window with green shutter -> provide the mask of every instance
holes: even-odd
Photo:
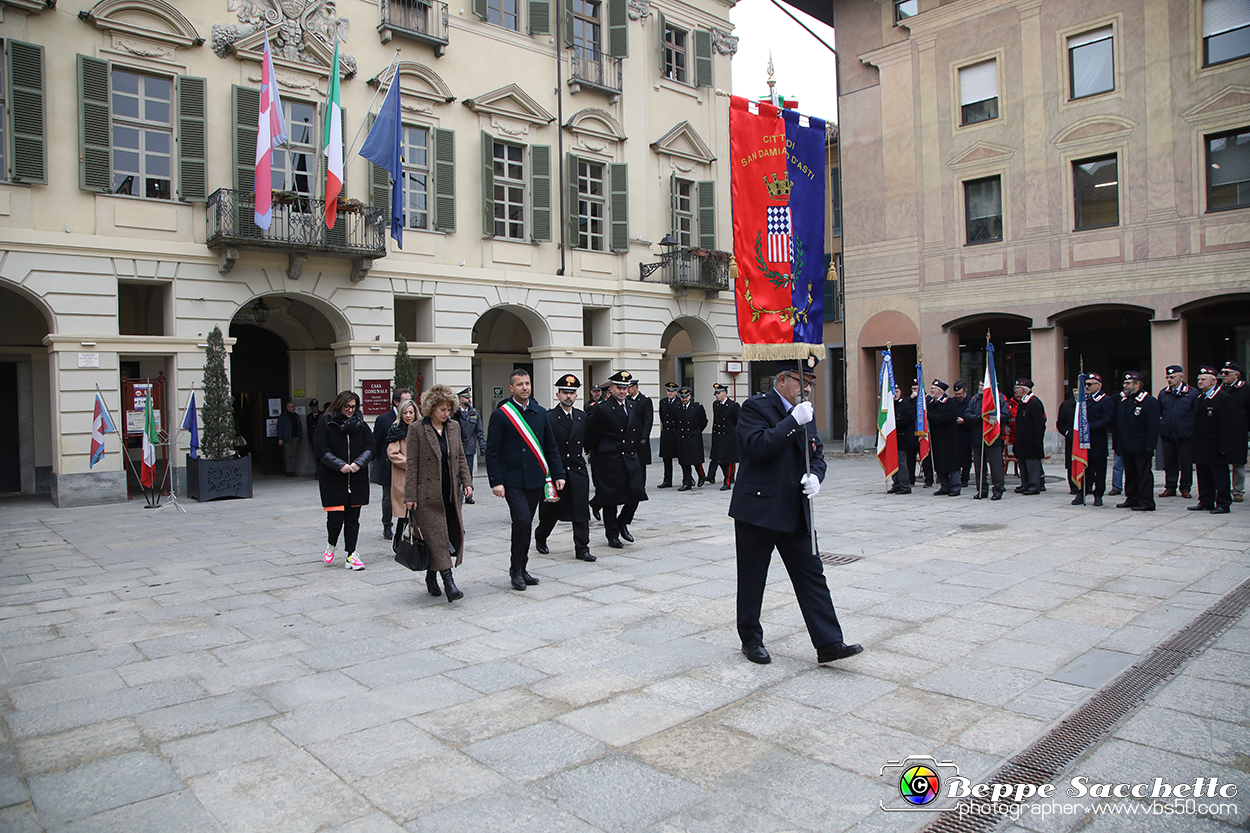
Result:
[[[529,0],[528,7],[528,30],[530,35],[549,35],[551,31],[551,10],[553,0]]]
[[[709,87],[713,85],[713,52],[711,32],[707,30],[695,30],[693,34],[694,52],[694,85],[701,87]]]
[[[628,53],[628,0],[606,0],[608,29],[607,48],[607,54],[614,57],[627,57]]]
[[[435,215],[434,226],[436,230],[450,233],[456,231],[455,168],[455,152],[454,131],[449,129],[434,128],[432,132],[434,149]]]
[[[234,153],[235,167],[234,188],[239,191],[255,192],[255,166],[256,148],[259,118],[259,89],[234,85],[232,89],[232,100],[234,120]]]
[[[628,180],[627,165],[601,162],[568,154],[566,161],[568,173],[567,218],[569,247],[590,251],[627,252],[629,247],[628,208]]]
[[[178,196],[183,201],[204,201],[207,195],[206,144],[206,78],[183,76],[178,78],[178,139],[179,173]]]
[[[623,163],[608,164],[610,199],[609,209],[610,223],[610,248],[615,253],[623,253],[629,250],[628,199],[628,178],[627,165]]]
[[[47,184],[46,153],[46,123],[44,81],[44,52],[42,46],[9,39],[5,44],[4,84],[0,86],[3,91],[6,117],[3,122],[3,129],[7,136],[0,136],[0,154],[9,143],[3,141],[11,135],[12,159],[0,159],[0,173],[7,172],[11,181],[29,184]]]
[[[110,83],[108,62],[79,54],[77,58],[79,86],[79,129],[80,189],[104,192],[111,190],[112,172],[111,158]]]
[[[530,147],[531,169],[530,185],[531,193],[530,197],[532,220],[532,239],[536,242],[549,242],[553,239],[552,218],[552,152],[550,146],[535,145]]]
[[[698,232],[698,244],[701,249],[712,250],[716,248],[716,234],[715,189],[716,183],[712,181],[700,181],[697,185]]]

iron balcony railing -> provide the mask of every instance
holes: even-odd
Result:
[[[365,206],[346,206],[340,202],[335,228],[327,229],[325,225],[325,201],[297,196],[291,201],[276,193],[268,231],[258,227],[254,221],[255,203],[254,192],[219,188],[208,198],[206,243],[209,248],[231,247],[270,248],[294,252],[357,258],[381,258],[387,255],[386,233],[389,229],[389,219],[381,209]]]
[[[617,94],[623,90],[623,63],[621,58],[602,54],[599,50],[574,47],[570,53],[570,83],[579,83]]]
[[[381,21],[378,29],[383,33],[383,42],[389,41],[392,34],[400,37],[435,46],[437,55],[443,55],[443,49],[449,42],[449,11],[447,2],[426,2],[422,0],[380,0]]]
[[[680,249],[662,254],[658,264],[640,264],[640,280],[647,280],[650,275],[659,275],[651,279],[673,286],[702,288],[713,291],[729,289],[729,253],[712,250],[690,249]]]

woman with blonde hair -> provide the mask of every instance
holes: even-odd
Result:
[[[387,435],[387,454],[391,464],[391,481],[390,496],[393,516],[396,520],[395,534],[393,546],[397,546],[403,534],[407,521],[407,512],[404,501],[404,495],[407,461],[407,440],[410,426],[417,421],[417,402],[408,398],[399,404],[398,418],[390,428]],[[440,597],[441,593],[437,581],[437,574],[432,568],[426,571],[427,587],[431,595]]]
[[[464,597],[454,582],[451,556],[455,554],[455,566],[459,566],[463,560],[464,530],[459,492],[466,498],[472,497],[473,487],[461,440],[459,423],[449,418],[456,407],[456,396],[447,385],[434,385],[421,395],[420,420],[409,424],[405,453],[404,502],[410,521],[414,519],[428,545],[430,554],[427,588],[432,596],[440,595],[433,573],[441,575],[449,603]]]

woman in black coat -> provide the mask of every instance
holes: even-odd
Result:
[[[325,565],[333,564],[340,531],[344,531],[344,543],[348,553],[345,566],[353,571],[365,569],[356,551],[361,506],[368,504],[370,488],[368,465],[374,454],[373,434],[360,412],[360,399],[353,391],[343,391],[335,398],[326,415],[318,424],[313,437],[314,455],[317,462],[321,501],[327,513],[328,545],[324,555]]]

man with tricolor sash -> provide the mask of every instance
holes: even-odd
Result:
[[[511,539],[510,584],[515,589],[524,591],[527,585],[536,585],[540,581],[528,573],[527,568],[534,516],[539,502],[545,499],[556,499],[565,486],[565,470],[545,409],[531,401],[532,384],[529,372],[519,367],[512,372],[509,384],[511,396],[492,413],[488,428],[486,447],[487,474],[493,494],[507,501],[511,518]]]

